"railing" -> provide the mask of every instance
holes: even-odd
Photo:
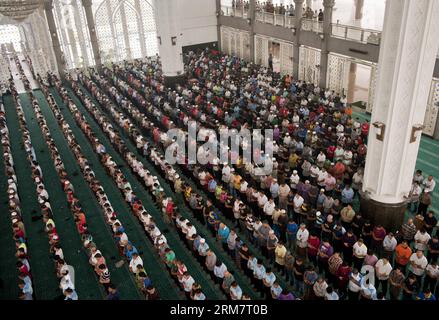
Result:
[[[381,31],[380,31],[352,26],[344,25],[336,23],[337,24],[331,24],[331,36],[348,40],[364,43],[378,45],[380,44],[381,35]],[[295,28],[295,17],[284,14],[276,14],[259,10],[255,12],[256,21],[278,26],[289,28]],[[247,6],[233,7],[221,6],[221,14],[227,16],[231,16],[244,18],[248,18],[248,10]],[[323,22],[313,19],[307,19],[303,18],[301,21],[301,30],[319,33],[323,33]]]
[[[234,7],[225,6],[221,6],[221,14],[225,16],[230,16],[244,18],[248,18],[248,13],[249,9],[248,8],[244,6]]]
[[[274,26],[275,19],[275,15],[273,13],[269,13],[265,12],[264,15],[264,22],[269,24],[273,24]]]
[[[294,16],[291,16],[283,14],[278,14],[260,11],[256,11],[256,21],[259,21],[265,23],[289,28],[293,28],[295,24],[295,20]]]
[[[341,38],[347,40],[355,41],[369,44],[380,45],[381,31],[369,29],[362,28],[353,26],[344,25],[338,24],[331,24],[331,35],[334,37]]]
[[[294,16],[289,16],[288,14],[285,18],[285,27],[289,28],[293,28],[295,27],[295,23],[296,21]]]
[[[323,33],[323,22],[319,22],[318,20],[310,19],[302,19],[301,22],[301,30],[308,31],[310,31],[319,33]]]

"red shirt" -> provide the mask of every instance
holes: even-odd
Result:
[[[28,270],[27,266],[23,264],[23,266],[19,268],[19,272],[25,274],[26,276],[30,276],[29,270]]]
[[[334,153],[336,149],[336,147],[334,146],[329,146],[327,149],[327,157],[330,159],[332,159],[334,155]]]
[[[169,118],[167,116],[163,116],[162,121],[163,124],[167,129],[169,125]]]
[[[349,275],[351,272],[352,271],[350,267],[348,266],[340,266],[336,274],[337,277],[339,277],[338,281],[339,281],[340,286],[344,286],[348,283],[349,279]],[[341,277],[342,279],[339,278]]]
[[[318,251],[318,249],[320,245],[320,239],[317,237],[309,237],[308,241],[308,245],[309,244],[316,248],[315,249],[310,247],[308,247],[308,255],[312,256],[316,256]]]
[[[366,122],[362,124],[361,128],[362,134],[363,136],[367,136],[368,135],[369,127],[369,123]]]

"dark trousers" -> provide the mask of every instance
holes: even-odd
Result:
[[[354,267],[360,271],[361,271],[362,266],[364,261],[364,258],[359,258],[354,256],[353,258],[354,266]]]
[[[344,244],[342,249],[343,255],[343,257],[344,261],[348,263],[349,266],[351,266],[352,262],[352,248],[350,247],[345,247]]]
[[[424,283],[423,288],[424,290],[429,289],[430,289],[431,292],[434,293],[436,284],[437,284],[437,279],[434,279],[426,275],[424,279]]]
[[[358,301],[359,297],[359,292],[353,292],[349,290],[348,291],[348,300],[351,301]]]
[[[421,203],[419,203],[418,212],[418,214],[423,214],[421,215],[425,216],[428,208],[428,205]]]
[[[381,283],[382,292],[384,295],[385,296],[386,296],[388,287],[388,280],[379,280],[376,276],[375,280],[376,284],[375,286],[377,290],[378,290],[378,289]]]

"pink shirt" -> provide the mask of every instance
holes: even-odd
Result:
[[[375,266],[375,265],[378,260],[378,258],[374,255],[366,255],[366,256],[364,260],[364,264],[366,265]]]

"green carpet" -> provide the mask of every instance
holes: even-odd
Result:
[[[75,188],[75,193],[81,204],[87,218],[87,222],[90,233],[93,237],[93,240],[106,259],[111,276],[111,280],[119,289],[122,297],[128,299],[136,299],[140,298],[137,288],[133,279],[129,280],[131,275],[126,264],[120,269],[115,266],[115,263],[120,260],[117,247],[113,241],[112,234],[105,222],[103,217],[102,210],[88,185],[84,179],[79,167],[64,138],[49,108],[42,92],[38,90],[33,93],[37,98],[59,151],[69,177]],[[53,188],[52,206],[54,206],[53,197],[59,200],[57,208],[62,208],[61,212],[65,213],[65,223],[61,226],[66,227],[68,246],[74,252],[81,250],[80,255],[82,261],[77,260],[77,264],[79,269],[76,273],[82,276],[77,277],[78,295],[84,299],[100,299],[104,296],[104,292],[98,283],[98,280],[92,268],[88,262],[88,258],[82,249],[82,244],[74,222],[73,217],[69,209],[65,193],[61,188]],[[47,150],[47,161],[51,161],[50,172],[54,174],[48,181],[60,181],[56,172],[48,148]],[[46,142],[41,140],[41,142],[47,147]],[[43,138],[40,131],[41,139]],[[62,235],[60,239],[64,239]]]
[[[250,295],[254,299],[258,298],[250,282],[237,267],[234,262],[230,262],[230,257],[222,248],[221,244],[212,236],[208,229],[195,219],[191,211],[186,205],[181,194],[174,193],[167,182],[162,178],[151,162],[150,162],[137,151],[137,149],[130,139],[120,127],[98,103],[94,98],[92,98],[99,110],[106,115],[114,127],[119,133],[124,140],[128,149],[135,155],[152,174],[158,177],[160,183],[164,189],[166,195],[174,199],[180,210],[181,215],[190,220],[192,224],[196,227],[197,233],[203,236],[210,248],[214,251],[218,258],[226,264],[228,270],[232,272],[236,280],[244,292]],[[85,87],[81,86],[84,92],[88,93]],[[232,226],[232,224],[228,222],[228,226]]]
[[[79,109],[84,115],[89,123],[93,131],[101,142],[105,145],[107,151],[112,157],[115,162],[120,166],[122,171],[132,186],[133,190],[142,202],[149,213],[154,217],[158,227],[165,235],[171,247],[175,252],[178,259],[184,262],[196,282],[200,283],[207,298],[211,300],[218,299],[224,299],[224,295],[219,290],[219,286],[215,285],[208,277],[204,271],[187,248],[183,245],[178,237],[173,230],[169,230],[167,225],[163,221],[161,212],[154,206],[154,202],[152,198],[132,173],[125,162],[114,149],[99,126],[89,114],[86,109],[75,95],[69,87],[68,91],[70,96]],[[64,116],[68,113],[66,108]]]
[[[22,142],[22,137],[19,125],[17,113],[12,96],[10,95],[4,97],[4,102],[6,114],[7,124],[10,131],[11,144],[18,183],[18,190],[21,201],[22,217],[27,232],[29,261],[33,278],[34,292],[36,299],[41,300],[50,300],[60,295],[59,284],[55,274],[55,270],[53,260],[50,256],[49,249],[48,238],[44,230],[43,221],[40,219],[33,221],[32,217],[37,217],[41,216],[40,207],[38,203],[35,189],[35,185],[31,175],[32,173],[29,163],[26,159],[27,155]],[[36,149],[37,156],[39,157],[40,151]]]
[[[178,288],[172,288],[173,282],[163,265],[158,261],[159,257],[150,243],[139,224],[131,214],[128,206],[125,202],[116,185],[113,181],[106,173],[97,156],[94,152],[87,139],[82,132],[77,126],[67,107],[63,105],[62,100],[56,90],[52,87],[51,91],[66,120],[69,124],[78,142],[81,146],[82,152],[87,158],[97,177],[104,187],[108,197],[123,224],[130,239],[139,251],[144,261],[145,267],[153,282],[157,284],[157,288],[163,299],[178,299]],[[61,135],[61,131],[55,121],[55,117],[47,104],[42,104],[41,108],[50,128],[54,139],[62,140],[66,148],[68,148],[67,143]],[[124,298],[124,286],[131,286],[132,282],[131,275],[127,275],[115,284],[120,286],[121,293]],[[69,149],[70,158],[69,160],[82,178],[82,175],[71,151]],[[103,217],[100,208],[93,211],[95,216],[103,223]],[[95,199],[87,185],[86,189],[90,192],[89,199]],[[61,152],[60,143],[57,143],[60,152]],[[43,94],[40,92],[35,92],[36,95]],[[67,168],[67,162],[63,159]],[[110,232],[107,226],[107,232]],[[79,184],[76,190],[78,191]]]
[[[3,148],[0,146],[0,243],[2,244],[0,247],[0,279],[1,283],[0,288],[0,300],[10,299],[10,300],[18,298],[19,291],[18,284],[18,273],[16,266],[17,259],[15,256],[15,241],[13,240],[12,225],[10,217],[8,202],[7,189],[8,184],[6,175],[5,174],[5,169],[3,153]]]
[[[52,158],[45,140],[39,126],[29,98],[27,94],[20,95],[27,123],[30,131],[33,145],[37,153],[37,158],[41,167],[48,191],[57,229],[61,240],[61,244],[64,252],[66,262],[74,267],[75,273],[75,288],[80,299],[103,299],[104,293],[99,286],[98,281],[92,268],[88,262],[88,258],[84,250],[82,250],[82,243],[76,228],[72,214],[68,206],[67,198],[59,183],[59,177],[53,163]],[[93,235],[93,225],[90,221],[90,230]],[[80,192],[80,186],[76,186],[75,181],[72,182]],[[85,206],[86,216],[89,211]],[[66,168],[70,176],[71,174],[66,166]],[[80,200],[85,198],[78,197]]]

